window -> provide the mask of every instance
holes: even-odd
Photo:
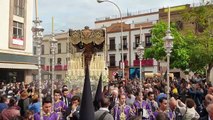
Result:
[[[151,42],[151,36],[152,35],[149,34],[145,35],[145,47],[151,47],[152,43]]]
[[[127,49],[127,36],[123,36],[123,49]],[[120,51],[122,47],[121,46],[121,40],[120,42],[119,47]]]
[[[44,45],[41,45],[41,54],[44,55]]]
[[[183,22],[181,21],[177,21],[176,24],[176,28],[179,30],[183,30]]]
[[[58,43],[58,53],[61,53],[61,43]]]
[[[33,54],[36,55],[37,51],[36,53],[37,49],[36,46],[33,46]]]
[[[126,61],[127,59],[127,53],[124,53],[123,56],[123,60]],[[122,55],[121,53],[120,55]],[[122,59],[122,56],[121,57]]]
[[[205,26],[200,23],[197,22],[195,23],[196,27],[195,26],[196,32],[202,33],[203,31],[204,33],[205,27]]]
[[[70,59],[71,58],[66,58],[66,65],[68,65],[68,63]]]
[[[124,36],[123,39],[123,49],[127,49],[127,36]]]
[[[116,47],[115,42],[115,38],[113,37],[114,38],[109,38],[110,45],[109,48],[111,50],[115,50],[115,45]]]
[[[58,58],[57,60],[57,64],[60,65],[61,65],[61,58]]]
[[[135,54],[135,60],[139,60],[139,58],[136,52]]]
[[[49,62],[51,67],[52,65],[52,58],[48,59],[51,61]]]
[[[140,35],[135,35],[135,37],[134,48],[135,50],[138,46],[140,42]]]
[[[109,55],[110,65],[111,67],[116,65],[115,56],[115,54],[111,54]]]
[[[20,17],[24,17],[25,12],[24,7],[25,9],[25,0],[14,0],[14,15],[16,15]]]
[[[56,79],[61,80],[62,79],[62,75],[61,74],[57,74],[56,77]]]
[[[24,27],[23,23],[18,22],[14,21],[13,22],[13,38],[19,38],[23,39],[24,35],[24,31],[23,33]]]

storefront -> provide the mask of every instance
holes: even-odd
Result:
[[[8,83],[13,82],[23,82],[28,83],[32,82],[33,78],[32,73],[38,69],[37,64],[36,66],[37,60],[36,56],[22,55],[11,54],[5,53],[0,53],[0,82]]]

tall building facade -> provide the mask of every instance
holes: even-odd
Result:
[[[36,57],[33,56],[33,44],[31,28],[32,28],[33,6],[33,1],[31,0],[1,0],[0,3],[0,9],[1,7],[0,16],[0,27],[1,25],[0,32],[0,38],[1,42],[0,47],[0,81],[7,83],[8,82],[31,82],[32,80],[32,71],[38,68],[36,66],[37,61]]]
[[[139,78],[140,77],[135,74],[141,74],[139,73],[135,73],[136,71],[139,72],[139,69],[140,61],[138,57],[136,49],[139,45],[140,41],[142,42],[143,46],[145,49],[151,46],[152,45],[151,40],[151,36],[150,31],[155,23],[159,20],[159,14],[158,9],[151,9],[147,11],[140,11],[136,13],[128,13],[124,15],[123,15],[122,19],[123,33],[123,45],[122,47],[121,44],[121,20],[119,16],[108,17],[100,18],[96,19],[95,24],[96,28],[101,28],[105,27],[107,32],[106,43],[107,41],[108,49],[107,62],[109,69],[109,78],[113,79],[116,74],[121,74],[122,71],[120,66],[121,64],[121,58],[122,53],[121,50],[123,46],[123,60],[125,65],[125,74],[124,72],[125,78],[135,79],[133,78],[137,77]],[[160,69],[159,63],[154,59],[144,59],[140,62],[142,63],[142,67],[143,73],[151,75],[151,76],[155,74],[159,73]]]
[[[54,68],[55,72],[55,78],[58,80],[63,80],[65,78],[68,65],[69,57],[70,59],[70,54],[68,53],[73,53],[73,49],[69,48],[73,46],[69,45],[68,39],[69,41],[69,37],[68,33],[56,33],[55,35],[55,39],[58,41],[55,53],[55,64]],[[45,61],[43,66],[42,67],[43,70],[46,71],[47,74],[44,74],[43,78],[45,79],[49,79],[49,75],[51,76],[52,67],[53,55],[51,53],[51,45],[50,41],[52,36],[51,34],[49,35],[45,35],[43,39],[43,43],[41,47],[41,56],[45,58]],[[36,48],[34,48],[34,51],[36,51]]]

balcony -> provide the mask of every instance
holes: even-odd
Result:
[[[43,70],[47,70],[45,68],[47,67],[44,65],[42,65],[41,68]]]
[[[154,64],[154,60],[153,59],[150,59],[146,60],[142,60],[141,62],[142,66],[153,66]],[[140,66],[140,60],[134,60],[133,63],[134,66]]]
[[[55,71],[59,71],[63,70],[62,65],[55,65]]]
[[[125,60],[124,63],[125,67],[130,65],[128,65],[128,60]],[[121,65],[121,61],[119,61],[119,67]]]
[[[46,66],[45,68],[45,72],[46,71],[52,70],[52,66]]]
[[[68,66],[66,65],[64,65],[64,69],[62,70],[67,70],[68,68]]]

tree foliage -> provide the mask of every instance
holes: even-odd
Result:
[[[201,5],[201,6],[190,9],[189,11],[184,14],[184,20],[187,22],[193,23],[195,26],[195,30],[190,30],[188,29],[185,37],[188,45],[188,49],[190,50],[189,54],[190,58],[189,62],[189,66],[192,71],[199,71],[203,69],[207,66],[208,76],[210,72],[210,71],[213,67],[213,5],[211,4],[207,4],[205,5]]]
[[[174,24],[172,24],[171,27],[171,31],[172,35],[174,38],[173,43],[173,47],[171,55],[170,64],[171,68],[179,68],[183,70],[187,69],[188,67],[189,55],[187,47],[186,47],[187,45],[182,34],[178,31]],[[151,39],[152,45],[150,48],[146,48],[145,53],[145,58],[154,58],[157,60],[166,60],[166,55],[164,47],[164,42],[163,38],[165,37],[167,28],[168,28],[166,24],[167,23],[161,22],[156,23],[151,31],[152,37]]]

